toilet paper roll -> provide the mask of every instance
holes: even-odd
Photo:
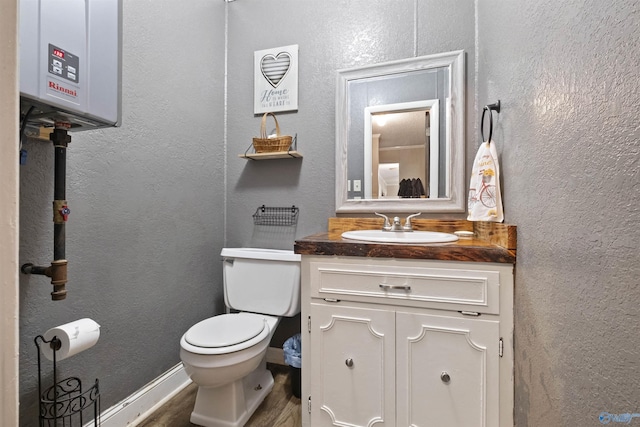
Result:
[[[100,334],[100,325],[90,318],[84,318],[52,328],[46,331],[43,336],[45,341],[49,341],[56,337],[61,341],[61,347],[56,353],[56,360],[59,361],[86,350],[96,344]],[[53,350],[48,342],[40,346],[42,354],[49,360],[53,360]]]

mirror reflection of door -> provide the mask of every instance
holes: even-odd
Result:
[[[397,198],[408,198],[427,197],[424,189],[428,182],[428,150],[426,150],[430,130],[429,125],[429,110],[422,109],[417,111],[381,113],[373,114],[372,127],[373,135],[379,135],[377,151],[377,156],[374,142],[372,153],[372,171],[379,171],[378,164],[399,164],[398,170],[398,190],[393,194],[386,192],[386,199],[393,195]],[[380,194],[376,195],[374,190],[373,198],[380,198]],[[399,186],[402,180],[404,185]]]
[[[377,198],[381,199],[386,198],[394,199],[399,197],[398,194],[400,187],[399,163],[378,163],[377,185],[378,191]]]
[[[427,100],[417,102],[374,106],[365,108],[365,136],[364,197],[368,199],[393,198],[421,198],[438,197],[439,161],[439,145],[438,100]],[[396,191],[392,192],[380,182],[382,164],[397,164],[398,182]]]

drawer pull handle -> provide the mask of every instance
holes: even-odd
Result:
[[[450,379],[450,375],[445,371],[446,372],[442,372],[440,377],[443,382],[445,383],[449,383],[451,378]]]
[[[353,364],[353,359],[351,358],[347,358],[345,362],[346,366],[350,368],[353,367],[354,363]]]
[[[400,290],[409,291],[411,290],[411,286],[407,285],[395,285],[383,284],[379,284],[380,288],[386,291],[393,290]]]

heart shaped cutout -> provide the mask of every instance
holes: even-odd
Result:
[[[285,52],[281,52],[276,55],[268,54],[262,57],[260,65],[261,71],[266,80],[275,88],[282,80],[286,75],[290,68],[291,62],[291,57],[289,53]]]

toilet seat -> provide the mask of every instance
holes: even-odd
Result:
[[[265,328],[265,320],[257,316],[246,315],[246,313],[240,313],[238,314],[225,314],[206,319],[192,326],[185,334],[185,340],[190,344],[198,347],[209,348],[215,348],[226,347],[247,341],[256,336]]]
[[[270,335],[270,329],[264,315],[249,313],[238,313],[234,314],[223,314],[200,321],[189,329],[183,336],[181,340],[181,345],[183,349],[193,353],[202,354],[220,354],[229,353],[246,349],[260,342]]]

